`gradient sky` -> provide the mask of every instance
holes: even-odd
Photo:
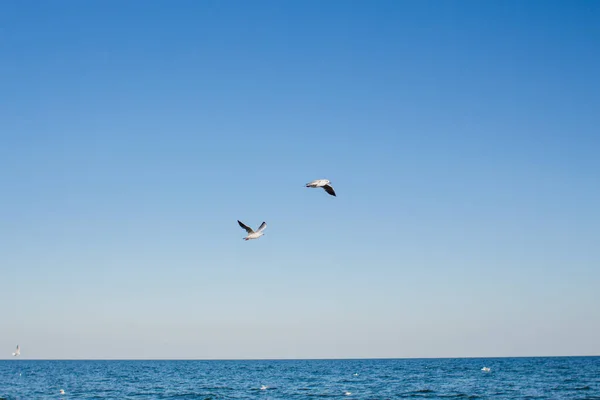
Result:
[[[8,358],[18,343],[24,358],[282,358],[600,355],[600,5],[597,1],[174,1],[12,1],[0,1],[0,358]],[[256,228],[264,219],[269,225],[262,239],[245,243],[237,218]],[[315,178],[330,178],[339,197],[302,185]]]

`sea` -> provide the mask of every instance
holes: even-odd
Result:
[[[0,360],[0,399],[265,399],[300,399],[323,398],[356,399],[600,399],[600,357],[551,357],[543,358],[396,359],[288,360],[216,361],[175,360],[139,361],[96,361]]]

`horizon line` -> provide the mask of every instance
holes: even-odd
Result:
[[[15,357],[9,358],[0,358],[0,361],[18,360],[35,361],[349,361],[372,360],[437,360],[460,359],[500,359],[523,358],[567,358],[600,357],[600,353],[595,355],[562,355],[540,356],[474,356],[452,357],[385,357],[331,358],[237,358],[139,358],[66,358],[62,359],[58,358],[19,358]]]

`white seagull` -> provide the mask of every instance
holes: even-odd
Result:
[[[489,372],[492,370],[488,367],[486,367],[484,366],[481,370],[484,372]]]
[[[19,355],[20,357],[20,347],[21,346],[17,345],[16,350],[13,354],[12,352],[12,356],[18,357]]]
[[[315,180],[305,185],[307,187],[313,188],[317,188],[321,187],[322,188],[329,194],[333,196],[337,196],[333,188],[330,184],[330,181],[326,179],[318,179],[320,180]]]
[[[256,232],[254,230],[238,220],[239,221],[237,221],[240,226],[247,231],[248,235],[244,238],[242,239],[246,240],[257,239],[264,234],[263,232],[266,227],[266,222],[262,222],[262,223]]]

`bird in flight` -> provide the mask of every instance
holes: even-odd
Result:
[[[329,194],[333,196],[337,196],[333,188],[330,184],[330,181],[326,179],[319,179],[306,184],[305,186],[311,188],[322,188]]]
[[[262,223],[256,232],[254,230],[238,220],[238,224],[244,229],[245,229],[248,234],[245,238],[242,239],[246,240],[257,239],[264,234],[263,232],[266,227],[266,222],[262,222]]]
[[[20,356],[20,349],[19,345],[17,345],[16,350],[14,353],[11,354],[16,357]]]

